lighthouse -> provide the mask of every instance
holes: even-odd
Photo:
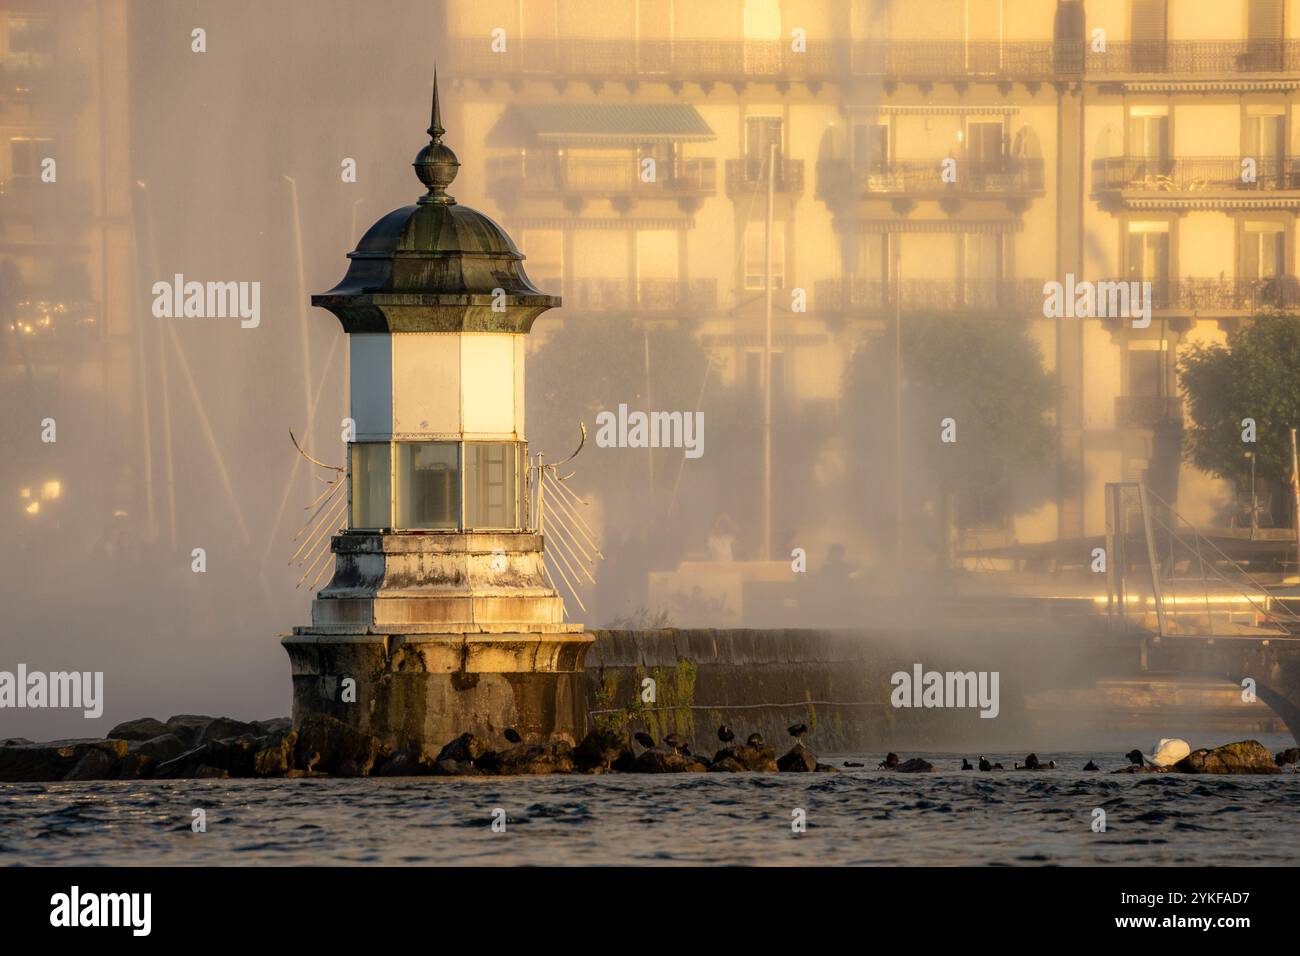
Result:
[[[495,737],[506,727],[538,735],[584,732],[582,665],[592,637],[564,619],[563,601],[544,576],[542,535],[530,525],[525,417],[525,338],[538,316],[561,302],[533,287],[523,268],[524,257],[504,230],[490,218],[457,202],[448,192],[461,163],[445,143],[435,76],[429,140],[412,164],[426,191],[416,202],[383,216],[362,237],[340,284],[310,301],[336,315],[350,341],[350,410],[355,440],[348,444],[348,527],[333,537],[334,576],[312,601],[312,621],[283,639],[292,666],[294,726],[311,713],[328,714],[401,749],[438,747],[464,731]]]

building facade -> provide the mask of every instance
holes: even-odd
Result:
[[[79,539],[101,543],[113,539],[115,511],[122,517],[142,503],[132,451],[139,446],[132,364],[137,345],[128,317],[133,265],[127,100],[127,14],[124,0],[69,0],[59,3],[12,0],[0,4],[0,388],[4,397],[6,446],[16,451],[0,469],[4,477],[4,528],[50,533],[67,524],[77,524]],[[37,454],[44,419],[53,419],[55,431],[44,455]]]
[[[1293,118],[1300,75],[1300,3],[1295,0],[964,0],[815,2],[795,0],[610,0],[477,0],[446,4],[444,71],[457,89],[457,128],[488,147],[483,169],[468,171],[466,190],[517,235],[540,286],[564,296],[564,321],[613,308],[647,318],[688,316],[729,383],[762,385],[767,191],[774,190],[771,264],[776,304],[772,373],[777,402],[840,406],[846,360],[861,343],[914,313],[1012,316],[1038,344],[1057,381],[1055,495],[1027,512],[999,503],[957,514],[964,548],[1074,538],[1103,531],[1105,482],[1145,479],[1195,524],[1228,520],[1237,490],[1181,462],[1177,358],[1196,342],[1215,342],[1260,306],[1293,306],[1300,177]],[[1044,283],[1067,280],[1152,282],[1153,312],[1149,327],[1105,318],[1044,317]]]

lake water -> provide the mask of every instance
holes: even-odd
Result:
[[[1119,755],[1039,752],[1040,760],[1056,759],[1057,771],[985,773],[959,771],[961,754],[922,754],[942,771],[931,775],[903,775],[873,770],[881,755],[821,757],[837,767],[847,759],[869,765],[832,774],[577,775],[538,777],[104,782],[0,785],[0,864],[164,864],[197,865],[297,864],[482,865],[555,864],[1050,864],[1279,865],[1300,863],[1295,827],[1300,809],[1300,773],[1263,776],[1111,775],[1127,762]],[[207,833],[191,832],[194,808],[206,810]],[[792,812],[806,811],[806,833],[792,833]],[[1106,813],[1106,833],[1092,831],[1095,807]],[[1010,767],[1025,754],[989,754],[989,758]],[[505,833],[492,832],[496,808],[506,811]],[[1091,757],[1104,769],[1099,774],[1079,770]],[[1290,741],[1263,739],[1273,750]]]

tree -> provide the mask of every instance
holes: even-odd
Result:
[[[1054,378],[1045,370],[1041,350],[1022,323],[1001,318],[920,315],[904,317],[901,346],[903,373],[902,405],[904,506],[913,535],[926,526],[917,522],[917,512],[931,515],[931,534],[938,535],[945,499],[955,498],[959,525],[978,524],[982,512],[1012,512],[1046,497],[1051,487],[1047,470],[1054,448]],[[894,337],[888,333],[857,350],[851,363],[846,384],[846,405],[857,410],[861,427],[854,438],[860,480],[866,487],[884,491],[883,506],[863,495],[868,525],[875,523],[879,534],[894,520]],[[956,442],[942,441],[944,420],[953,420]],[[942,550],[941,541],[931,540],[931,549]]]
[[[1198,343],[1190,348],[1179,362],[1181,387],[1186,395],[1191,421],[1184,433],[1183,456],[1199,469],[1248,489],[1252,463],[1245,453],[1253,451],[1257,481],[1276,487],[1286,484],[1291,474],[1290,428],[1300,424],[1300,317],[1293,314],[1261,314],[1228,335],[1226,345]],[[1254,420],[1256,440],[1253,444],[1243,441],[1244,419]]]

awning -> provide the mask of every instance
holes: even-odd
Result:
[[[538,103],[508,108],[486,138],[488,146],[520,146],[532,143],[548,143],[559,145],[613,146],[663,142],[701,142],[715,139],[715,134],[695,108],[689,104],[615,103]]]

